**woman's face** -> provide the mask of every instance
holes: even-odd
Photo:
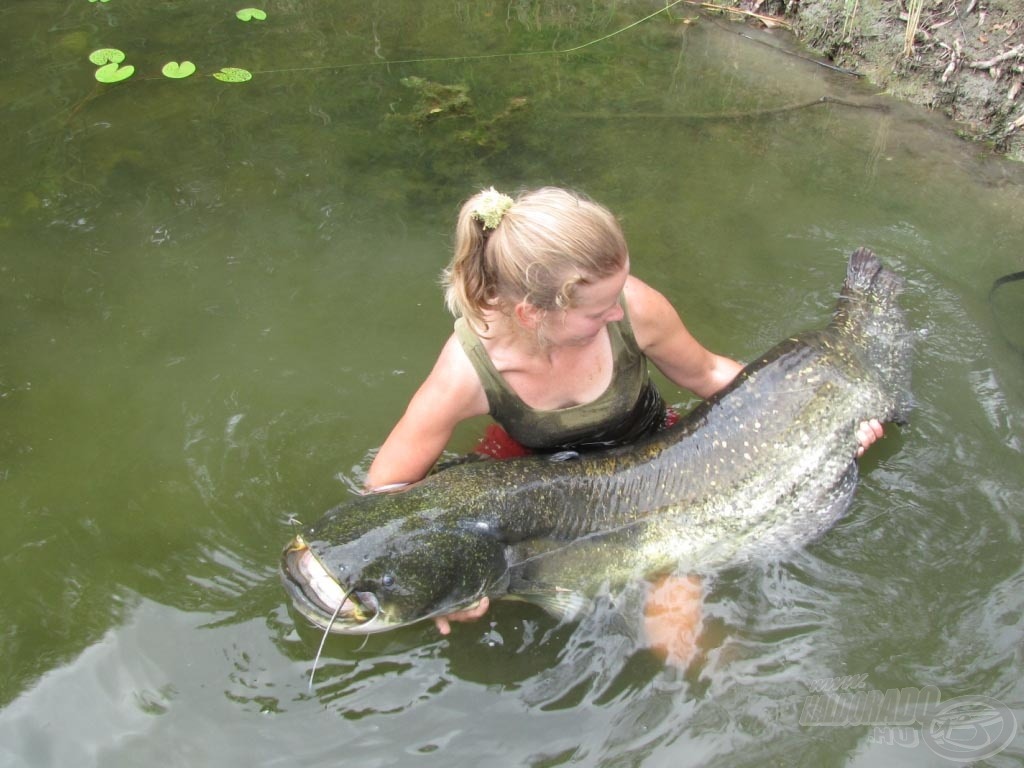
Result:
[[[622,320],[624,313],[619,300],[629,274],[628,258],[622,268],[614,274],[596,281],[578,285],[571,307],[564,310],[547,312],[540,330],[548,344],[558,346],[584,346],[596,338],[608,323]]]

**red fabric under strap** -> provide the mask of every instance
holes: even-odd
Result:
[[[473,451],[477,454],[496,459],[506,459],[530,455],[532,451],[516,441],[499,424],[489,424]],[[670,427],[678,421],[679,415],[677,411],[670,407],[666,411],[662,428]]]

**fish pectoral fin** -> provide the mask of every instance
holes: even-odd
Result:
[[[537,605],[556,618],[562,621],[570,621],[576,618],[585,608],[589,601],[583,594],[561,587],[531,583],[510,584],[509,592],[505,595],[505,599],[517,600]]]
[[[554,453],[547,456],[548,462],[558,463],[575,460],[580,458],[580,454],[576,451],[568,450],[567,450]]]

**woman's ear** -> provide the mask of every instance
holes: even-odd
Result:
[[[519,324],[525,328],[532,330],[538,329],[543,318],[544,311],[524,300],[514,306],[514,315]]]

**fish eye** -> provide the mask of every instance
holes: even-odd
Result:
[[[394,585],[394,578],[392,574],[384,574],[381,579],[381,583],[383,587],[389,588]]]

